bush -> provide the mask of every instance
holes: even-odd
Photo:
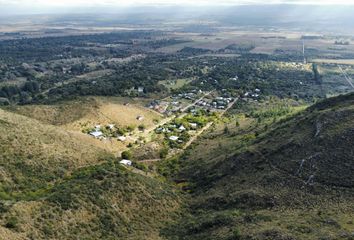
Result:
[[[7,228],[12,229],[16,229],[18,224],[18,220],[17,217],[13,216],[12,216],[8,218],[6,223],[5,226]]]
[[[121,155],[122,159],[124,159],[131,160],[132,158],[132,153],[129,151],[123,151]]]

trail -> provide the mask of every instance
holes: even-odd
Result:
[[[353,81],[342,68],[339,64],[338,67],[345,78],[346,80],[353,89],[354,89],[354,85],[352,81]]]

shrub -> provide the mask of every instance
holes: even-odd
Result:
[[[124,159],[131,160],[132,158],[132,153],[129,151],[123,151],[121,155],[122,158]]]

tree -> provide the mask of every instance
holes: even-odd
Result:
[[[123,151],[121,155],[122,159],[124,159],[131,160],[132,158],[132,153],[129,151]]]

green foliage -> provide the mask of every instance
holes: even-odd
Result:
[[[18,225],[18,218],[15,216],[11,216],[6,219],[5,227],[11,229],[17,229]]]
[[[123,151],[121,155],[122,159],[124,159],[131,160],[133,156],[132,155],[131,151]]]

